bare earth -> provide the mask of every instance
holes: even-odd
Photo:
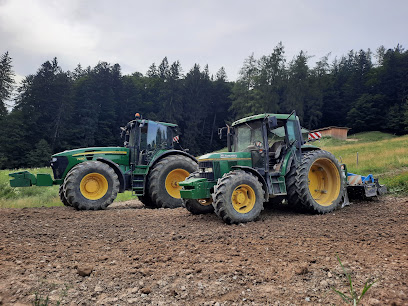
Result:
[[[366,280],[378,280],[363,299],[363,305],[408,305],[408,198],[384,197],[378,201],[360,202],[327,215],[310,215],[275,209],[265,209],[259,222],[236,225],[226,225],[214,215],[193,216],[185,209],[146,209],[137,201],[114,205],[106,211],[84,212],[65,207],[29,209],[0,209],[0,305],[31,305],[37,296],[37,301],[49,297],[51,306],[59,302],[70,305],[138,305],[143,304],[166,305],[266,305],[342,305],[342,300],[329,288],[333,287],[347,293],[347,281],[336,258],[337,253],[351,275],[355,289],[360,292]]]

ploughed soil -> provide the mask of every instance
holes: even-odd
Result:
[[[343,301],[331,288],[348,293],[348,282],[336,257],[338,255],[352,280],[353,287],[359,294],[367,281],[377,280],[361,301],[363,305],[408,305],[408,198],[396,198],[388,196],[375,201],[357,202],[334,213],[323,215],[309,215],[276,208],[268,208],[264,210],[259,221],[245,224],[226,225],[215,215],[192,215],[185,209],[145,209],[139,201],[111,205],[107,211],[77,211],[68,207],[13,209],[0,209],[0,304],[7,305],[48,305],[129,305],[151,304],[158,305],[342,305]]]

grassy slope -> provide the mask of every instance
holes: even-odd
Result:
[[[408,135],[399,137],[385,133],[375,132],[368,132],[354,135],[349,137],[348,141],[343,141],[327,138],[314,142],[313,144],[333,153],[337,158],[347,165],[349,172],[365,175],[372,173],[376,177],[380,178],[380,182],[386,185],[391,192],[396,193],[408,193]],[[18,170],[0,170],[0,207],[13,207],[17,208],[26,207],[53,206],[62,206],[58,196],[58,190],[59,186],[47,187],[11,188],[9,185],[9,178],[8,174]],[[117,201],[125,201],[133,198],[130,192],[126,192],[118,195]],[[51,168],[36,168],[34,169],[27,169],[32,173],[52,173]],[[357,151],[359,158],[359,162],[357,166]]]
[[[353,135],[349,137],[348,141],[343,141],[327,138],[314,142],[313,144],[333,153],[337,158],[347,165],[348,171],[354,173],[364,175],[372,174],[380,179],[380,183],[385,184],[391,192],[396,193],[402,192],[408,194],[408,135],[399,137],[381,132],[367,132]],[[357,151],[358,153],[358,165],[357,162]]]

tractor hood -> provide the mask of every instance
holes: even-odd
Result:
[[[54,174],[54,179],[63,179],[68,172],[76,165],[82,162],[91,161],[96,161],[101,159],[108,160],[118,165],[123,171],[129,164],[129,152],[129,148],[121,147],[91,147],[89,148],[83,148],[65,151],[52,155],[51,162],[51,166],[53,170]]]
[[[241,160],[251,160],[251,153],[249,152],[222,152],[220,153],[209,153],[202,156],[198,158],[199,163],[200,162],[209,161],[225,161],[232,160],[236,161]]]
[[[129,151],[129,149],[128,148],[120,147],[92,147],[88,148],[82,148],[78,149],[68,150],[52,155],[52,157],[58,157],[62,156],[73,157],[88,157],[96,155],[100,156],[101,155],[127,155]]]

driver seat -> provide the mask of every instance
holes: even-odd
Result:
[[[284,141],[278,141],[274,143],[273,144],[269,150],[269,157],[276,160],[280,157],[284,145]]]

